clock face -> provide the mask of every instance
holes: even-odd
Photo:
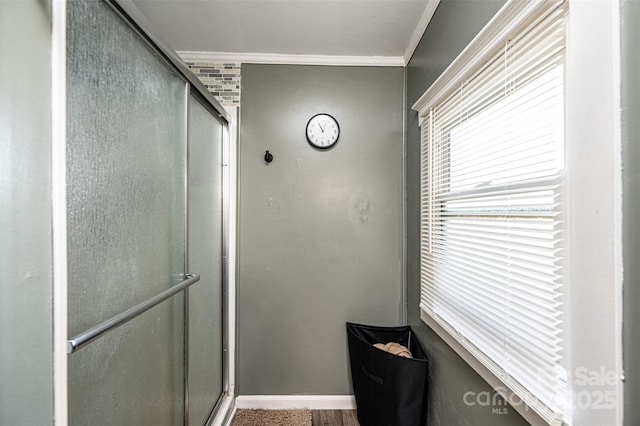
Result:
[[[338,123],[335,118],[328,114],[322,113],[312,117],[307,124],[306,131],[306,135],[308,142],[316,148],[325,149],[332,147],[338,140],[340,133],[340,129]]]

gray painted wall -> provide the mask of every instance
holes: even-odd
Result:
[[[624,425],[636,425],[640,423],[640,367],[637,362],[640,357],[640,281],[640,260],[638,256],[640,249],[640,174],[640,83],[638,79],[640,72],[640,2],[633,0],[626,0],[621,3],[622,43],[622,132],[623,154],[623,237],[624,271],[623,336],[623,349],[625,377],[624,396]]]
[[[406,142],[407,256],[407,282],[408,320],[423,344],[431,362],[429,392],[429,424],[450,426],[459,425],[512,425],[528,424],[512,407],[502,405],[503,401],[495,405],[480,405],[490,393],[493,401],[493,389],[440,338],[421,321],[418,307],[420,279],[419,275],[420,141],[417,113],[411,110],[411,106],[437,78],[504,4],[503,0],[483,1],[442,0],[407,67],[407,138]]]
[[[243,82],[239,156],[238,341],[240,394],[318,394],[330,395],[351,394],[345,321],[384,325],[401,324],[402,266],[402,188],[403,70],[399,68],[373,68],[265,65],[242,65]],[[319,112],[331,113],[340,123],[341,134],[337,145],[326,151],[314,150],[305,139],[305,126],[310,117]],[[266,149],[274,155],[274,161],[268,165],[263,159]]]
[[[51,123],[50,6],[47,1],[0,1],[0,291],[0,425],[45,425],[53,423],[52,318],[51,176]]]

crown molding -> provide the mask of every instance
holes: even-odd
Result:
[[[429,0],[423,13],[413,33],[408,46],[404,54],[404,65],[407,66],[425,32],[441,0]]]
[[[376,66],[403,67],[405,62],[403,57],[372,56],[350,56],[328,55],[307,55],[285,54],[247,53],[215,52],[181,51],[177,52],[183,61],[188,62],[222,63],[226,62],[233,63],[272,64],[305,65],[322,65],[345,66]]]

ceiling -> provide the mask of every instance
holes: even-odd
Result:
[[[220,57],[283,56],[302,55],[308,57],[374,57],[406,61],[413,50],[435,10],[439,0],[132,0],[149,22],[155,33],[184,57],[186,52],[216,52]]]

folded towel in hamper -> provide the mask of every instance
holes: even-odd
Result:
[[[412,355],[408,348],[398,343],[394,342],[390,342],[385,344],[381,343],[377,343],[373,345],[375,347],[384,351],[403,357],[408,358],[412,358]]]

